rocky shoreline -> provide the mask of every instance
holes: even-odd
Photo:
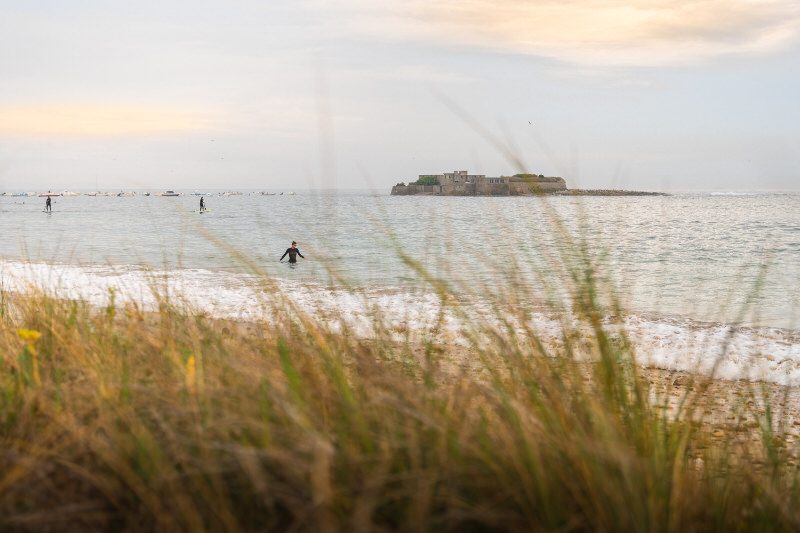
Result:
[[[567,189],[563,191],[556,191],[549,194],[553,195],[564,196],[669,196],[669,193],[646,191],[618,190],[617,189]]]
[[[459,196],[486,197],[509,196],[576,196],[611,197],[665,197],[671,195],[663,192],[626,190],[616,189],[568,189],[556,191],[535,191],[523,193],[487,194],[471,193],[473,194],[463,194],[449,193],[438,191],[415,191],[411,192],[403,191],[399,191],[397,185],[391,192],[391,196]]]

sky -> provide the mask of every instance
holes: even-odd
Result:
[[[800,3],[796,0],[303,0],[17,1],[0,0],[0,190],[127,189],[230,189],[387,188],[416,176],[460,169],[491,175],[508,175],[522,170],[565,177],[570,187],[614,187],[667,190],[800,190]]]

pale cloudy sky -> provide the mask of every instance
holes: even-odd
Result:
[[[800,0],[303,0],[17,1],[0,0],[0,190],[87,188],[382,188],[417,174],[464,168],[496,176],[518,171],[488,135],[518,155],[531,172],[565,176],[572,186],[669,189],[800,189]]]

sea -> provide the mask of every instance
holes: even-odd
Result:
[[[726,379],[757,379],[790,385],[800,385],[800,193],[754,192],[692,192],[660,197],[472,197],[394,196],[368,191],[318,191],[266,195],[251,191],[233,195],[211,192],[204,196],[208,211],[199,213],[199,197],[186,192],[181,196],[66,196],[53,198],[53,213],[44,213],[44,198],[0,196],[0,283],[5,291],[44,289],[60,297],[85,299],[102,306],[110,296],[152,307],[154,282],[161,283],[195,310],[217,317],[252,320],[269,319],[259,296],[264,275],[302,309],[346,323],[358,334],[369,335],[371,318],[378,309],[397,331],[424,331],[440,318],[442,303],[434,280],[442,281],[467,304],[491,317],[491,301],[522,294],[521,305],[529,305],[536,328],[555,332],[561,323],[543,302],[567,293],[564,266],[581,246],[599,269],[597,275],[614,290],[625,311],[624,325],[643,363],[669,369],[709,372]],[[278,260],[293,240],[305,257],[294,266]],[[445,322],[457,338],[460,318],[446,313]]]

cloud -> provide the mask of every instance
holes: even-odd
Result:
[[[403,64],[399,65],[384,66],[356,69],[339,69],[339,72],[344,72],[355,78],[385,80],[404,82],[436,84],[457,84],[468,83],[476,81],[478,77],[431,65],[419,64]]]
[[[55,136],[78,137],[113,137],[136,136],[204,130],[210,128],[213,121],[210,115],[204,112],[197,112],[169,107],[158,107],[135,105],[66,104],[53,105],[0,105],[0,135],[19,137]]]
[[[745,55],[772,51],[796,42],[800,33],[800,3],[796,0],[432,0],[403,0],[402,4],[384,3],[384,11],[369,7],[370,31],[485,48],[506,52],[535,55],[584,64],[623,65],[664,65],[689,63],[726,55]]]

